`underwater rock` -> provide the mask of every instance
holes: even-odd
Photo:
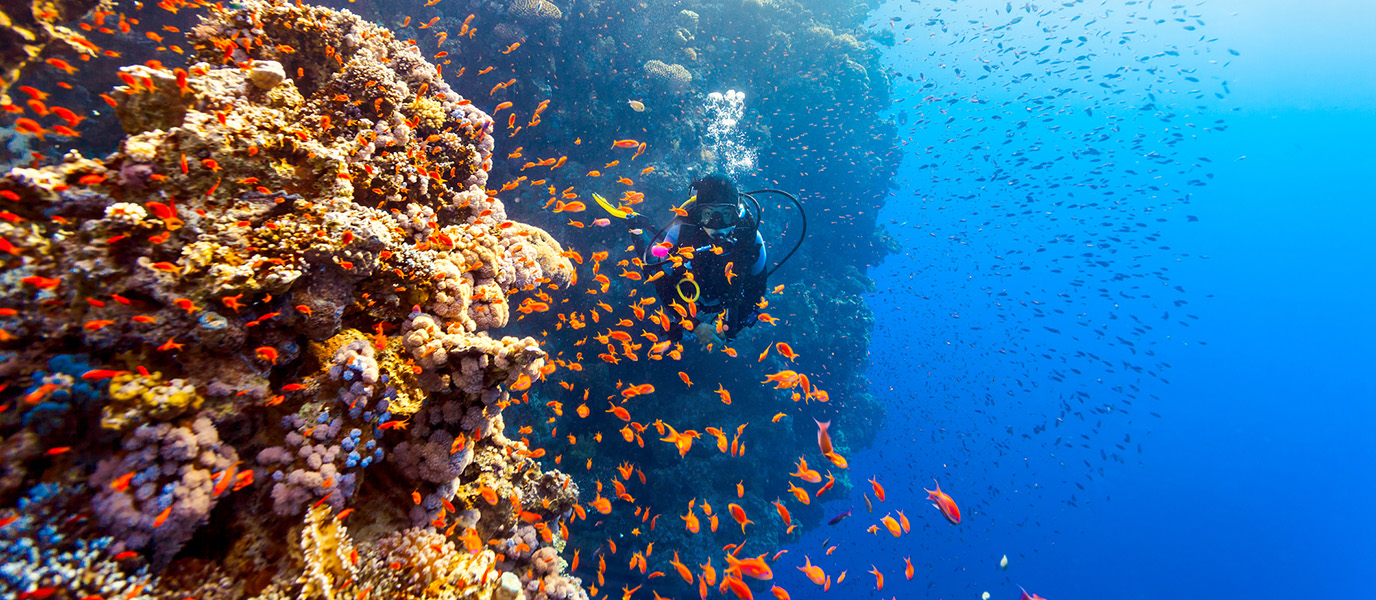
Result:
[[[255,61],[250,71],[249,77],[254,85],[263,90],[271,90],[281,83],[286,78],[286,74],[281,64],[276,61]]]

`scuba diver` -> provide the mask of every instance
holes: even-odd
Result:
[[[679,315],[667,309],[676,305],[688,312],[693,334],[703,345],[730,341],[757,320],[769,277],[783,262],[769,269],[767,249],[759,230],[762,215],[760,206],[752,194],[765,192],[785,195],[801,208],[795,196],[778,190],[759,190],[741,194],[730,177],[713,173],[691,183],[694,196],[674,211],[679,215],[662,228],[651,233],[651,221],[642,215],[614,208],[598,195],[593,196],[609,213],[626,219],[634,237],[634,247],[646,280],[652,280],[672,322]],[[669,339],[677,343],[689,328],[676,323],[668,332]],[[802,234],[793,249],[784,258],[784,262],[799,248],[806,233],[806,220],[804,216]],[[745,200],[749,200],[755,211],[750,212]]]

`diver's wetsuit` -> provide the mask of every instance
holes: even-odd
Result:
[[[697,300],[698,322],[708,321],[724,309],[722,338],[729,340],[756,321],[757,304],[765,293],[767,278],[767,252],[761,235],[749,220],[738,225],[731,231],[719,230],[715,236],[698,224],[682,218],[675,218],[655,240],[649,240],[643,235],[636,238],[637,251],[646,263],[643,271],[647,277],[658,271],[666,273],[654,282],[659,299],[668,306],[676,302],[682,307],[686,304],[680,296],[679,285],[690,270],[701,292]],[[680,248],[694,248],[693,259],[684,261],[683,268],[676,268],[671,260],[657,258],[645,251],[649,245],[670,242],[669,257],[676,256]],[[678,341],[687,329],[676,322],[668,334],[671,340]],[[736,243],[735,231],[754,232],[752,242]],[[684,284],[681,288],[685,296],[692,297],[692,284]],[[732,280],[728,282],[726,276],[727,263],[732,263]],[[710,250],[713,244],[724,251],[719,256]],[[671,319],[676,320],[677,314],[670,312]]]

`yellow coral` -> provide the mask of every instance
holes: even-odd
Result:
[[[177,378],[163,383],[161,372],[155,372],[147,376],[137,373],[128,373],[115,376],[109,384],[108,391],[111,400],[102,410],[101,426],[108,429],[122,429],[150,420],[165,421],[199,409],[205,400],[191,384]]]
[[[426,96],[417,96],[411,106],[413,114],[420,126],[429,128],[438,129],[444,124],[447,118],[441,103],[434,99]]]
[[[388,411],[397,419],[404,419],[420,410],[427,393],[421,388],[411,365],[407,364],[402,356],[404,348],[399,337],[390,337],[385,348],[377,352],[375,357],[380,372],[388,373],[389,383],[396,392],[396,396],[388,402]],[[339,349],[354,341],[366,341],[372,345],[375,339],[355,329],[347,329],[323,342],[312,342],[308,344],[308,351],[312,356],[316,364],[323,365],[326,370]]]
[[[298,581],[303,587],[300,597],[305,598],[323,597],[327,600],[334,600],[340,587],[354,579],[356,569],[349,558],[354,548],[346,530],[339,520],[332,518],[333,509],[327,505],[313,507],[308,513],[300,533],[299,559],[303,564],[303,571]]]

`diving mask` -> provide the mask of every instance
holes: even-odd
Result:
[[[739,206],[732,204],[717,204],[715,205],[704,205],[697,207],[697,222],[706,229],[723,229],[735,225],[740,213]]]

